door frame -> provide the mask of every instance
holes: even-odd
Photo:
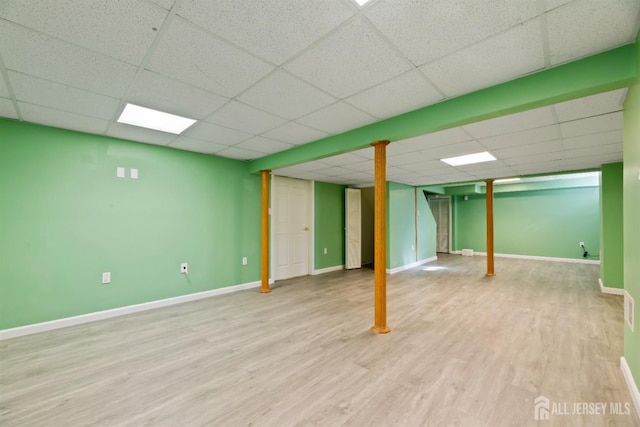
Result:
[[[314,204],[315,196],[315,181],[299,179],[307,183],[307,192],[308,218],[307,218],[309,230],[308,246],[307,275],[311,275],[314,271],[315,247],[315,208]],[[274,174],[271,174],[270,187],[269,210],[269,250],[270,282],[273,283],[276,281],[275,276],[276,266],[274,242],[275,236],[275,229],[274,225],[275,209],[272,204],[275,195],[277,179],[298,179]]]
[[[452,199],[450,195],[432,195],[428,197],[428,204],[431,211],[431,199],[447,199],[449,203],[448,216],[449,216],[448,245],[448,253],[452,253],[452,213]],[[437,227],[436,229],[436,242],[437,240]],[[437,245],[436,247],[436,254],[437,252]],[[433,216],[433,211],[432,214]]]

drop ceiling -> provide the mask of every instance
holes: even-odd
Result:
[[[632,42],[639,30],[640,10],[639,0],[510,0],[460,1],[374,0],[360,8],[353,0],[38,0],[3,0],[0,4],[0,116],[8,118],[242,160],[254,159],[313,141]],[[388,179],[414,186],[594,168],[604,163],[622,160],[622,106],[626,90],[618,90],[392,143],[388,148]],[[373,149],[366,149],[273,171],[281,175],[361,186],[373,183]],[[120,124],[115,121],[127,102],[197,119],[197,123],[180,136]],[[499,159],[494,162],[451,168],[437,159],[478,152],[489,151]]]

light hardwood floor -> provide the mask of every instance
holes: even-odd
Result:
[[[527,425],[626,426],[640,425],[636,415],[551,415],[550,421],[534,421],[533,400],[541,394],[572,409],[573,402],[631,402],[618,363],[623,351],[622,297],[600,294],[597,286],[598,266],[496,258],[496,277],[485,277],[485,258],[442,255],[438,261],[388,277],[388,335],[376,335],[368,331],[373,322],[373,272],[369,270],[343,271],[279,282],[270,295],[252,290],[0,342],[0,426],[341,426],[412,426],[445,425],[478,426]]]

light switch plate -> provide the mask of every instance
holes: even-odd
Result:
[[[133,179],[138,179],[138,169],[132,168],[130,171],[130,178]]]
[[[111,276],[110,272],[103,272],[102,275],[102,284],[109,284],[111,281]]]
[[[123,167],[117,167],[116,172],[116,176],[119,178],[124,178],[125,176],[125,168]]]

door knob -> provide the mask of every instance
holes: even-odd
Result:
[[[308,231],[310,229],[308,227],[304,227],[304,231]]]

